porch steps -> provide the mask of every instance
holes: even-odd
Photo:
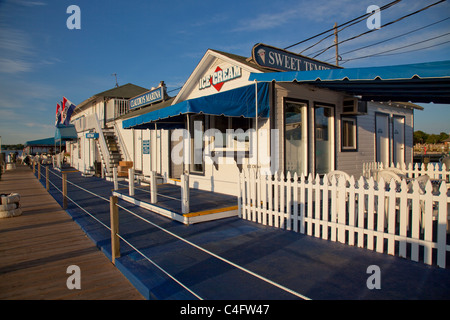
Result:
[[[112,177],[112,169],[119,166],[120,161],[122,161],[122,153],[119,146],[118,140],[115,134],[114,129],[110,128],[103,128],[103,134],[109,154],[109,162],[106,161],[105,157],[102,152],[100,147],[98,145],[98,149],[100,152],[102,162],[106,169],[106,176]]]

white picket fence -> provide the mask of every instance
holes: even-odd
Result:
[[[415,261],[422,261],[427,264],[435,264],[442,268],[446,268],[446,255],[450,248],[447,242],[447,229],[450,198],[447,194],[447,184],[444,180],[434,192],[431,180],[426,183],[425,190],[421,189],[417,181],[404,180],[399,184],[392,180],[387,184],[381,178],[377,183],[372,177],[368,179],[362,177],[356,181],[353,176],[348,180],[344,177],[337,179],[333,176],[330,182],[327,176],[303,176],[278,174],[270,175],[259,174],[253,169],[241,173],[240,178],[239,213],[241,218],[267,225],[367,249],[411,259]]]
[[[428,175],[432,179],[441,179],[446,181],[447,183],[450,182],[450,171],[448,171],[445,164],[433,163],[423,164],[425,163],[414,163],[416,164],[409,163],[407,166],[405,163],[401,164],[397,163],[397,165],[391,164],[388,168],[395,168],[405,173],[408,178],[416,178],[423,175]],[[363,163],[363,176],[367,178],[373,175],[373,173],[379,170],[385,169],[384,163],[374,162],[368,163]]]

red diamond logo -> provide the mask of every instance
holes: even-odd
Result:
[[[213,86],[217,91],[220,91],[224,83],[225,82],[221,82],[214,85],[213,84],[212,81],[212,76],[209,80],[211,85],[213,85]],[[222,69],[218,66],[215,71],[215,72],[222,71]]]

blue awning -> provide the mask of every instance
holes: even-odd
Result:
[[[37,146],[35,147],[46,146],[54,146],[55,143],[55,139],[52,137],[48,138],[29,141],[26,141],[24,145],[25,147],[30,146],[30,147]]]
[[[266,82],[294,82],[303,83],[338,91],[342,91],[352,95],[361,95],[363,100],[388,101],[404,101],[421,102],[450,103],[450,60],[435,62],[390,66],[340,69],[263,73],[252,73],[249,78],[250,81],[256,80]]]
[[[72,140],[77,140],[78,136],[75,128],[74,125],[69,125],[65,126],[61,125],[56,126],[55,134],[55,138],[54,138],[56,142]]]
[[[123,121],[123,129],[136,128],[145,128],[149,127],[153,128],[153,123],[157,123],[159,128],[164,127],[175,127],[181,123],[184,125],[184,117],[180,119],[180,115],[189,114],[187,113],[196,114],[223,115],[233,117],[241,117],[252,118],[256,116],[255,103],[255,85],[250,85],[211,95],[188,100],[163,108]],[[269,83],[258,83],[258,116],[264,118],[269,116]]]

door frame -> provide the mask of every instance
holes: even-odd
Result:
[[[388,145],[387,152],[388,152],[387,159],[388,163],[386,164],[389,165],[391,161],[392,156],[391,151],[392,146],[391,139],[391,128],[390,123],[391,125],[390,115],[389,113],[381,112],[375,112],[374,123],[375,121],[375,137],[374,135],[375,143],[375,161],[377,162],[381,162],[383,161],[378,161],[380,153],[380,151],[378,147],[378,131],[377,120],[377,116],[382,116],[386,117],[387,123],[387,129],[388,131],[386,137]]]
[[[396,118],[397,119],[403,119],[403,163],[405,163],[406,155],[405,131],[406,123],[406,116],[402,115],[401,115],[396,114],[392,115],[392,153],[392,161],[395,165],[399,161],[394,161],[394,158],[397,158],[396,149],[396,142],[394,138],[395,131],[395,127],[394,127]]]

